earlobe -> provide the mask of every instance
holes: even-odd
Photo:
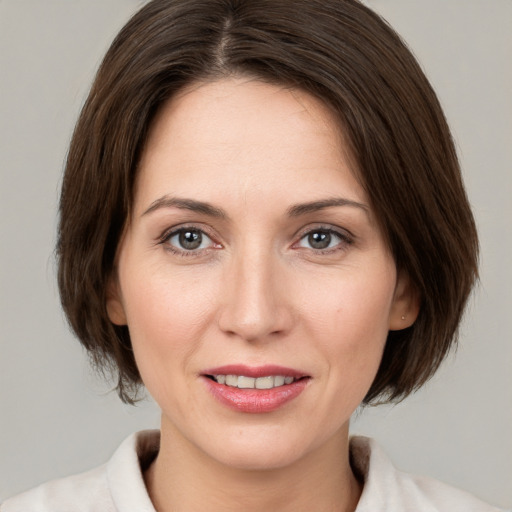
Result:
[[[417,318],[419,313],[421,300],[419,293],[416,288],[411,282],[409,277],[404,273],[399,273],[396,286],[389,318],[389,330],[401,330],[409,327],[413,325]]]
[[[119,285],[116,278],[112,277],[109,281],[107,288],[106,307],[108,316],[110,320],[113,324],[121,326],[127,324],[127,322],[123,304],[121,300],[121,295],[119,289]]]

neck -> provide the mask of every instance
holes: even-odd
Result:
[[[206,509],[212,512],[277,510],[283,512],[302,510],[334,510],[342,512],[354,512],[362,490],[350,467],[348,449],[348,426],[322,446],[309,453],[289,466],[262,470],[250,470],[231,467],[212,459],[206,454],[182,439],[178,439],[174,432],[163,423],[159,455],[145,473],[146,486],[157,512],[179,511],[184,512]]]

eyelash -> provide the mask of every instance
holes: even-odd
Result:
[[[298,241],[293,244],[293,247],[297,247],[300,242],[310,236],[316,233],[321,233],[337,237],[339,241],[335,246],[322,249],[316,249],[312,247],[306,248],[319,255],[327,255],[346,250],[348,246],[352,245],[354,242],[354,237],[350,234],[341,230],[335,229],[331,226],[317,226],[313,228],[309,228],[301,233]]]
[[[185,257],[196,257],[204,255],[204,252],[212,249],[216,249],[222,246],[214,241],[204,228],[200,228],[192,225],[190,226],[185,225],[176,228],[172,228],[162,234],[158,243],[164,246],[165,250],[169,251],[174,254]],[[180,249],[169,242],[173,237],[188,232],[186,231],[200,233],[202,237],[207,237],[210,241],[212,245],[217,247],[210,246],[206,248],[195,250]]]
[[[182,226],[168,230],[160,237],[158,243],[164,246],[164,249],[183,257],[196,257],[204,255],[205,251],[209,251],[212,249],[222,248],[221,244],[216,243],[204,228],[200,228],[192,225],[190,226]],[[301,248],[312,251],[316,254],[323,255],[331,254],[342,250],[346,250],[347,246],[352,245],[354,240],[352,235],[342,231],[334,229],[330,226],[317,226],[319,227],[310,228],[302,232],[297,242],[292,245],[292,248],[300,249]],[[180,249],[169,242],[174,237],[188,231],[198,233],[208,238],[211,242],[211,246],[199,250],[193,249],[188,250],[184,248]],[[336,237],[340,240],[334,247],[330,247],[319,249],[298,246],[302,241],[315,233],[321,233]]]

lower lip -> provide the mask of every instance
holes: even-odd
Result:
[[[309,378],[305,378],[295,381],[290,384],[268,389],[261,390],[257,389],[241,389],[220,384],[210,378],[204,377],[203,378],[210,392],[221,404],[239,412],[258,414],[270,412],[276,410],[300,395],[307,385]]]

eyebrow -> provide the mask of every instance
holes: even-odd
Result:
[[[185,198],[179,198],[166,195],[154,201],[141,215],[144,216],[159,209],[166,208],[175,208],[189,210],[216,218],[226,219],[228,216],[225,211],[206,202]],[[332,207],[348,206],[361,209],[368,214],[369,210],[368,206],[362,203],[352,200],[344,198],[330,198],[326,199],[293,205],[286,210],[289,217],[297,217]]]
[[[142,215],[143,216],[162,208],[175,208],[189,210],[209,216],[217,218],[227,218],[226,214],[222,209],[215,207],[209,203],[190,199],[171,197],[166,195],[154,201]]]
[[[319,211],[327,208],[345,206],[355,207],[363,210],[367,214],[369,214],[369,207],[362,203],[352,200],[344,198],[330,198],[321,200],[298,204],[290,207],[287,212],[290,217],[296,217]]]

